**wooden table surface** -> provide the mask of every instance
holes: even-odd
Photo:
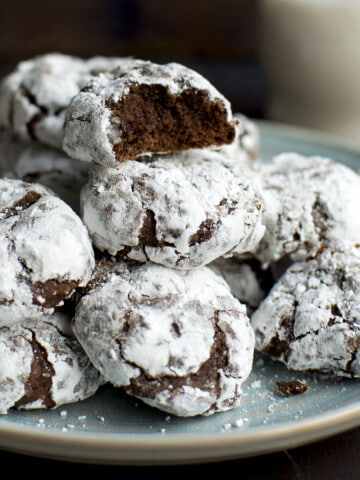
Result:
[[[84,474],[97,474],[103,478],[114,475],[120,479],[128,479],[138,475],[149,475],[159,480],[183,479],[192,476],[200,480],[226,478],[227,473],[237,479],[270,480],[360,480],[360,427],[347,432],[316,443],[309,444],[299,448],[281,451],[277,453],[251,458],[213,463],[175,466],[147,466],[143,467],[127,466],[109,466],[63,462],[21,455],[0,451],[0,459],[1,471],[10,471],[12,476],[25,472],[50,476],[55,472],[60,475],[67,474],[74,476],[79,473]]]

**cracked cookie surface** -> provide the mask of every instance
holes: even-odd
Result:
[[[94,252],[86,228],[72,209],[45,187],[12,179],[0,179],[0,326],[11,324],[24,319],[40,317],[45,313],[49,313],[79,286],[85,285],[91,276],[94,265]]]
[[[304,259],[314,250],[342,239],[354,242],[358,242],[360,238],[360,216],[356,214],[360,209],[360,177],[357,173],[346,166],[329,159],[321,157],[306,157],[293,153],[284,153],[274,158],[272,162],[262,166],[259,173],[263,189],[263,197],[264,209],[263,221],[266,227],[266,232],[255,253],[256,257],[266,265],[283,259],[290,256],[292,260]]]
[[[298,370],[310,370],[350,377],[360,377],[360,256],[359,247],[348,247],[335,250],[328,248],[324,250],[315,257],[307,261],[295,262],[276,283],[266,298],[252,316],[251,321],[256,337],[256,349],[268,354],[273,358],[286,364],[289,369]]]
[[[149,160],[123,162],[114,168],[93,165],[89,177],[81,193],[81,205],[82,217],[97,248],[118,256],[143,262],[148,261],[179,269],[189,269],[203,265],[224,254],[241,254],[255,248],[264,233],[262,222],[262,205],[252,185],[251,175],[241,163],[228,161],[221,153],[203,149],[156,157]]]
[[[93,395],[104,381],[101,375],[93,366],[82,348],[69,329],[70,320],[56,313],[40,322],[36,320],[28,320],[9,327],[0,327],[0,414],[6,414],[10,408],[27,409],[25,410],[51,408],[85,399]]]
[[[78,57],[57,53],[49,53],[20,62],[12,73],[6,76],[0,84],[0,125],[10,130],[22,140],[39,142],[58,149],[62,149],[63,127],[66,109],[72,98],[92,76],[113,68],[125,59],[121,58],[111,57],[94,57],[87,59],[82,59]]]
[[[228,410],[240,406],[241,386],[251,372],[254,346],[254,335],[246,313],[246,308],[231,295],[229,288],[222,278],[206,267],[184,272],[166,268],[156,264],[114,263],[108,260],[99,263],[76,308],[73,325],[74,333],[94,364],[109,382],[118,387],[123,387],[127,393],[142,399],[145,403],[178,416],[191,416]]]

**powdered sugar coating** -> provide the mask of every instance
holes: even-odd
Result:
[[[80,210],[80,191],[87,178],[90,165],[86,162],[80,162],[69,157],[64,153],[59,150],[51,149],[36,143],[28,144],[21,142],[7,132],[0,133],[0,164],[4,168],[3,176],[7,178],[16,178],[31,183],[37,183],[45,186],[49,188],[74,209],[78,214]]]
[[[274,358],[286,364],[289,369],[298,370],[314,370],[341,376],[360,377],[360,356],[359,352],[360,340],[360,258],[359,249],[347,246],[338,250],[326,249],[311,260],[294,263],[277,282],[267,297],[252,316],[251,321],[256,337],[256,348],[269,354]]]
[[[273,283],[269,271],[263,271],[256,261],[242,260],[235,257],[230,258],[220,257],[208,265],[213,271],[222,276],[229,286],[232,294],[242,303],[246,305],[247,309],[249,315],[257,308],[266,295],[269,288],[269,284]]]
[[[85,399],[93,395],[104,381],[100,374],[93,366],[76,339],[65,334],[62,329],[62,319],[57,320],[58,314],[54,314],[51,318],[46,316],[40,324],[37,320],[28,320],[9,327],[0,327],[0,414],[6,414],[9,409],[15,407],[27,409],[51,408]],[[39,386],[44,381],[44,387]]]
[[[19,180],[7,179],[0,179],[0,262],[2,267],[0,273],[0,326],[9,325],[27,318],[36,318],[47,312],[51,313],[55,307],[79,285],[85,285],[91,276],[94,265],[94,253],[85,227],[73,210],[46,188],[40,185],[25,183]]]
[[[93,57],[87,60],[78,57],[56,53],[41,55],[19,63],[14,71],[3,79],[0,85],[0,125],[9,129],[21,139],[27,141],[35,140],[46,145],[60,149],[62,148],[63,126],[66,110],[72,98],[92,76],[102,71],[111,69],[123,61],[123,58],[109,57]]]
[[[208,414],[233,408],[239,405],[241,386],[251,371],[253,354],[254,338],[245,309],[231,294],[228,286],[222,279],[206,267],[184,272],[149,263],[141,264],[109,263],[98,266],[92,281],[78,304],[74,318],[74,333],[95,365],[108,381],[117,386],[124,387],[129,394],[137,396],[145,402],[162,410],[181,416]]]
[[[227,162],[219,152],[194,150],[177,154],[154,157],[150,160],[121,162],[116,168],[108,168],[94,165],[90,171],[89,178],[81,193],[82,218],[88,228],[94,244],[100,250],[144,262],[148,260],[174,268],[187,269],[201,266],[224,254],[242,253],[254,249],[265,231],[261,221],[262,206],[251,184],[251,177],[247,174],[244,166],[234,162]]]
[[[312,249],[317,249],[320,244],[330,244],[335,241],[345,239],[354,242],[360,242],[360,216],[354,213],[360,210],[360,176],[349,168],[330,159],[319,157],[306,157],[293,153],[284,153],[274,158],[271,164],[264,164],[260,172],[263,189],[264,216],[263,221],[266,227],[266,232],[258,248],[255,253],[256,257],[267,265],[291,254],[293,260],[305,258]]]
[[[161,65],[148,61],[138,60],[124,62],[120,67],[92,79],[81,92],[73,98],[67,111],[64,132],[63,148],[72,157],[86,161],[92,161],[105,166],[114,166],[118,164],[113,146],[122,142],[123,133],[113,122],[111,109],[106,105],[109,100],[116,102],[124,99],[133,85],[159,85],[165,87],[172,95],[176,96],[189,89],[207,92],[209,102],[220,102],[225,110],[227,121],[232,121],[232,115],[230,103],[211,83],[198,73],[183,65],[176,63]],[[137,156],[157,152],[145,149]]]
[[[246,163],[253,167],[255,166],[255,161],[259,158],[260,140],[260,134],[256,123],[246,116],[240,113],[235,113],[233,117],[235,128],[235,137],[232,143],[226,145],[222,145],[218,150],[233,160]]]

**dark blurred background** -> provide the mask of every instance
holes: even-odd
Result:
[[[254,118],[262,118],[266,94],[266,83],[258,58],[257,46],[259,19],[259,9],[258,0],[65,0],[58,1],[40,0],[14,0],[7,2],[0,0],[0,77],[13,69],[17,62],[38,54],[56,51],[86,57],[94,55],[132,56],[159,62],[177,61],[195,69],[207,78],[231,101],[234,112],[240,112]]]

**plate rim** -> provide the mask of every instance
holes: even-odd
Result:
[[[352,154],[356,154],[360,155],[360,143],[356,143],[354,140],[350,140],[335,134],[324,131],[309,128],[309,127],[299,125],[283,123],[282,122],[260,119],[251,119],[258,127],[260,131],[260,151],[261,149],[261,138],[262,134],[261,131],[267,135],[274,133],[278,135],[296,138],[300,138],[308,141],[312,141],[319,144],[344,150]]]
[[[15,424],[5,419],[0,426],[0,448],[11,452],[36,456],[58,460],[86,463],[129,465],[147,465],[151,464],[164,465],[187,464],[218,461],[243,458],[276,452],[284,448],[294,448],[360,426],[360,401],[306,418],[280,423],[229,431],[205,433],[198,432],[184,433],[171,432],[164,434],[160,432],[142,433],[84,432],[76,431],[43,430],[33,426]]]

